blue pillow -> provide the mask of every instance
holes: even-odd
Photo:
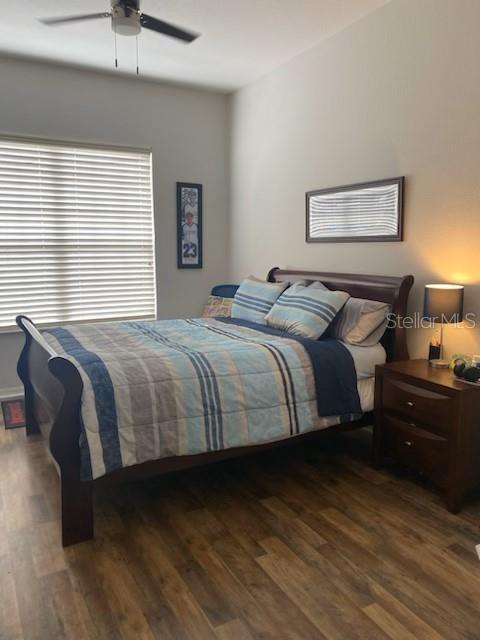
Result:
[[[251,276],[243,281],[235,294],[232,306],[232,313],[230,317],[252,321],[262,325],[266,324],[265,317],[270,310],[277,299],[287,287],[288,283],[269,283]]]
[[[239,287],[239,285],[235,284],[223,284],[219,285],[215,285],[211,291],[211,295],[226,298],[233,298],[235,294]]]
[[[295,284],[290,287],[279,297],[266,317],[266,325],[294,334],[314,339],[318,339],[323,334],[347,301],[349,297],[348,293],[340,291],[333,291],[310,287],[299,284]]]

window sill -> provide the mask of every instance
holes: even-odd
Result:
[[[30,319],[38,330],[43,330],[54,327],[100,323],[117,322],[157,320],[156,316],[138,316],[134,317],[125,317],[105,318],[84,320],[70,321],[69,320],[50,323],[36,323]],[[11,325],[6,327],[0,327],[0,335],[4,335],[21,333],[21,329],[15,325]]]

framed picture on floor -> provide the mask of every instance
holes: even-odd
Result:
[[[178,268],[202,268],[203,264],[202,230],[203,222],[202,184],[177,182],[177,264]]]
[[[1,405],[5,429],[11,429],[25,427],[25,410],[23,398],[13,398],[15,399],[2,400]]]

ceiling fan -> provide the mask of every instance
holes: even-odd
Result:
[[[140,11],[140,0],[111,0],[111,11],[79,15],[75,15],[60,17],[45,18],[40,20],[43,24],[50,26],[56,26],[78,21],[106,18],[111,18],[111,27],[115,34],[130,36],[136,36],[140,33],[142,28],[145,28],[177,39],[187,43],[194,41],[199,35],[148,15]]]

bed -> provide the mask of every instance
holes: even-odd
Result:
[[[65,546],[93,538],[93,490],[100,485],[143,478],[236,457],[312,437],[327,429],[351,429],[371,424],[375,363],[408,359],[405,328],[398,322],[387,328],[380,345],[345,349],[331,340],[311,341],[227,319],[211,319],[93,324],[47,329],[42,335],[29,318],[20,315],[16,321],[26,336],[17,371],[24,385],[27,435],[43,433],[60,476],[62,541]],[[404,317],[413,277],[367,276],[272,268],[268,275],[268,282],[320,281],[329,289],[347,291],[351,296],[389,303],[395,318]]]

